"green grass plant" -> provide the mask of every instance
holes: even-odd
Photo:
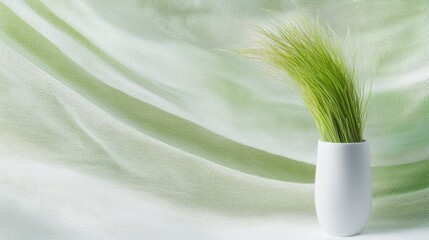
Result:
[[[260,32],[263,36],[263,40],[259,41],[258,47],[243,52],[265,62],[280,76],[296,87],[300,96],[312,115],[320,135],[322,141],[328,142],[345,143],[362,142],[368,102],[367,98],[364,102],[364,87],[357,84],[353,67],[349,66],[341,53],[340,44],[332,32],[327,30],[318,23],[306,18],[300,18],[299,21],[279,22],[273,23],[268,27],[260,28]]]

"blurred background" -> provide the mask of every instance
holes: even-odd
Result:
[[[425,1],[202,1],[172,1],[30,0],[26,1],[0,0],[0,239],[314,239],[329,238],[319,229],[314,207],[313,186],[318,135],[311,116],[296,94],[287,84],[271,76],[263,65],[240,55],[237,50],[253,47],[259,38],[257,27],[267,25],[275,19],[287,20],[303,14],[319,22],[336,33],[346,57],[355,67],[357,79],[373,87],[364,137],[370,142],[373,171],[373,213],[368,227],[357,239],[427,239],[429,228],[429,4]]]

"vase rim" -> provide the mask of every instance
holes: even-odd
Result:
[[[338,145],[353,145],[366,144],[368,143],[364,138],[362,142],[352,142],[348,143],[334,142],[327,142],[320,139],[319,138],[319,143],[327,144]]]

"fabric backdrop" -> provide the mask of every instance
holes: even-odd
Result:
[[[264,66],[240,55],[237,50],[252,47],[259,37],[255,30],[276,18],[287,19],[303,13],[337,32],[347,59],[356,63],[358,79],[369,83],[373,77],[373,88],[365,135],[371,146],[374,194],[372,215],[367,229],[354,239],[429,239],[429,3],[425,1],[283,1],[260,0],[248,1],[99,0],[0,0],[0,239],[313,239],[330,239],[320,230],[315,213],[313,187],[318,134],[309,113],[293,91],[284,83],[271,77]]]

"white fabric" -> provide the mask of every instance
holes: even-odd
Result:
[[[272,78],[261,65],[239,55],[236,50],[251,47],[258,38],[255,27],[267,24],[275,17],[284,19],[305,13],[327,25],[343,40],[345,55],[356,60],[358,78],[368,81],[374,75],[373,91],[365,135],[371,146],[374,181],[373,215],[367,229],[354,239],[429,239],[429,88],[429,4],[423,1],[409,2],[334,1],[312,2],[258,0],[254,1],[150,1],[52,0],[32,1],[1,0],[0,8],[0,239],[266,239],[334,239],[321,232],[314,210],[313,182],[315,157],[318,136],[310,115],[294,93],[287,85]]]

